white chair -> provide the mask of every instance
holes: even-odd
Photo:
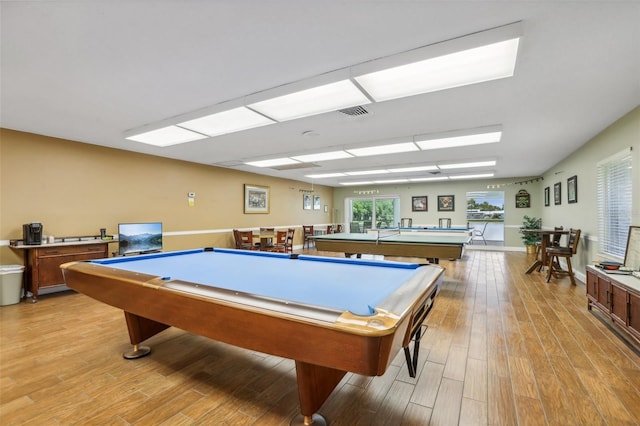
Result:
[[[488,245],[484,237],[484,235],[488,222],[484,222],[484,224],[481,229],[473,229],[472,234],[472,242],[477,238],[475,237],[480,237],[484,243],[484,245]]]
[[[399,225],[400,228],[410,228],[412,225],[412,218],[401,218]]]
[[[439,228],[451,228],[451,218],[439,218]]]

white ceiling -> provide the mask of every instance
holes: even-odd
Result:
[[[224,1],[133,1],[2,1],[1,6],[1,98],[0,123],[1,127],[149,154],[309,182],[306,174],[488,159],[497,159],[497,166],[489,168],[497,178],[527,177],[540,175],[640,103],[640,3],[636,1],[375,1],[232,0]],[[334,112],[160,149],[124,139],[125,131],[259,92],[350,66],[506,24],[522,20],[522,35],[515,77],[365,106],[370,114],[356,118]],[[498,124],[503,126],[502,141],[497,144],[315,163],[319,167],[281,171],[247,166],[241,162],[385,143],[401,137]],[[337,187],[341,181],[365,180],[361,177],[312,181]],[[316,136],[302,136],[309,130]]]

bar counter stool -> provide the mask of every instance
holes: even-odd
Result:
[[[563,275],[569,275],[572,285],[576,285],[571,261],[571,257],[576,254],[581,232],[581,229],[570,229],[567,240],[567,245],[555,247],[553,246],[546,248],[546,255],[548,262],[548,268],[546,282],[549,282],[552,274],[556,275],[556,277]],[[559,257],[565,257],[567,265],[567,270],[560,269],[559,264]]]

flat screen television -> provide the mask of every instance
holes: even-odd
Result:
[[[148,222],[146,223],[120,223],[118,226],[119,250],[119,255],[141,254],[161,251],[163,247],[162,234],[162,222]]]

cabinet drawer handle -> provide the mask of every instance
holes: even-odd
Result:
[[[59,253],[59,250],[46,250],[45,253],[48,254],[55,254]]]
[[[103,251],[103,249],[101,248],[89,248],[89,251]]]

